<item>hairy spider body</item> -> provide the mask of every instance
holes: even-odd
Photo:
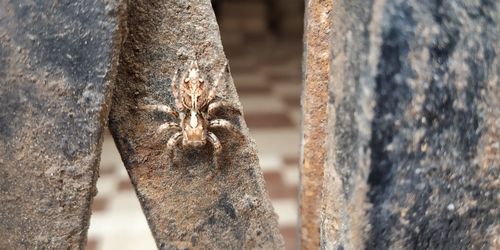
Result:
[[[200,114],[202,113],[197,113],[193,111],[188,111],[186,118],[182,121],[183,133],[183,142],[182,140],[184,146],[192,146],[196,147],[205,145],[207,137],[207,120]]]
[[[204,146],[208,141],[214,146],[214,156],[216,165],[219,166],[219,161],[222,151],[222,147],[220,142],[216,135],[211,131],[214,128],[225,128],[233,132],[240,132],[228,120],[222,119],[216,119],[215,112],[222,108],[229,108],[234,112],[241,116],[240,110],[222,101],[215,101],[216,93],[217,88],[223,76],[227,66],[227,61],[224,65],[213,85],[208,84],[200,74],[197,61],[192,61],[189,68],[188,72],[184,74],[180,83],[177,83],[177,72],[172,81],[172,91],[175,102],[175,110],[166,105],[143,105],[142,109],[155,110],[169,114],[175,118],[178,122],[168,122],[163,124],[158,128],[158,132],[170,131],[174,132],[167,141],[167,151],[171,158],[172,158],[175,147],[179,147],[179,143],[182,139],[181,147],[199,147]]]

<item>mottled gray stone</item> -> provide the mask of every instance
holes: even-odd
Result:
[[[210,143],[199,149],[191,148],[177,150],[173,160],[168,156],[166,148],[169,133],[157,134],[158,126],[172,118],[159,112],[143,110],[137,107],[147,104],[164,104],[173,106],[171,87],[172,78],[178,69],[185,70],[189,61],[197,57],[200,69],[211,83],[215,80],[225,60],[217,25],[210,1],[190,1],[165,0],[161,1],[130,1],[128,8],[128,36],[124,44],[110,116],[110,127],[128,172],[131,178],[159,249],[283,249],[283,240],[278,230],[277,217],[273,211],[258,163],[255,144],[249,136],[248,130],[242,117],[222,113],[218,115],[230,119],[243,134],[238,135],[223,129],[215,131],[222,143],[223,163],[219,171],[213,161],[213,148]],[[230,74],[226,75],[217,93],[222,98],[235,105],[240,106]]]
[[[376,1],[335,1],[336,10],[333,15],[333,26],[338,28],[332,38],[332,58],[330,86],[329,153],[325,173],[322,248],[329,249],[341,247],[351,249],[363,246],[369,249],[462,249],[499,248],[500,223],[499,184],[500,166],[499,141],[500,111],[499,100],[500,93],[498,56],[500,44],[498,29],[500,15],[498,1]]]
[[[118,5],[112,1],[13,1],[1,0],[0,5],[0,201],[0,249],[65,249],[84,248],[90,213],[90,203],[96,191],[95,186],[103,131],[107,118],[112,82],[118,57],[116,51],[119,43],[118,20]]]

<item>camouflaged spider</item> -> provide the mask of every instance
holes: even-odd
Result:
[[[191,62],[188,72],[183,75],[180,83],[177,82],[178,69],[171,83],[175,104],[175,109],[165,105],[142,105],[143,109],[160,111],[174,116],[179,122],[169,122],[162,124],[156,132],[175,131],[170,137],[167,143],[167,151],[172,160],[173,158],[174,149],[182,138],[182,147],[201,147],[208,141],[214,146],[214,160],[218,168],[222,151],[222,147],[220,142],[216,135],[210,131],[214,128],[225,128],[233,132],[240,133],[236,127],[227,120],[214,117],[218,109],[224,108],[228,108],[234,113],[241,115],[239,109],[222,101],[216,100],[216,90],[222,79],[227,67],[227,61],[224,65],[219,74],[215,83],[211,86],[200,74],[197,61],[195,60]]]

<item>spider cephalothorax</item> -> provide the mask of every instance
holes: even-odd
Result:
[[[177,72],[172,81],[172,91],[175,101],[175,110],[166,105],[142,105],[144,109],[161,111],[174,116],[177,122],[168,122],[163,124],[158,128],[158,132],[169,131],[175,132],[170,137],[167,143],[167,149],[170,156],[173,156],[174,149],[182,139],[182,147],[200,147],[206,144],[207,141],[213,144],[216,165],[219,165],[219,160],[222,149],[221,143],[217,137],[211,130],[214,128],[225,128],[237,133],[238,131],[235,126],[225,119],[217,119],[215,116],[216,111],[223,108],[241,116],[240,110],[222,101],[215,99],[217,88],[227,68],[227,61],[224,65],[213,85],[209,84],[200,74],[197,61],[192,61],[188,70],[183,76],[180,82],[177,84]]]
[[[190,65],[189,70],[183,76],[178,86],[177,87],[176,76],[172,84],[172,91],[176,100],[176,105],[177,109],[184,110],[195,110],[197,111],[206,106],[214,97],[215,93],[215,89],[210,86],[207,87],[204,78],[200,74],[197,61],[192,61]],[[219,76],[219,78],[215,84],[216,87],[225,69],[225,65]]]

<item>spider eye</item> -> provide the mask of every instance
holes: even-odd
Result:
[[[184,81],[186,83],[190,82],[189,81],[189,78],[185,78]]]
[[[205,82],[204,81],[204,79],[200,78],[199,81],[201,83]]]

